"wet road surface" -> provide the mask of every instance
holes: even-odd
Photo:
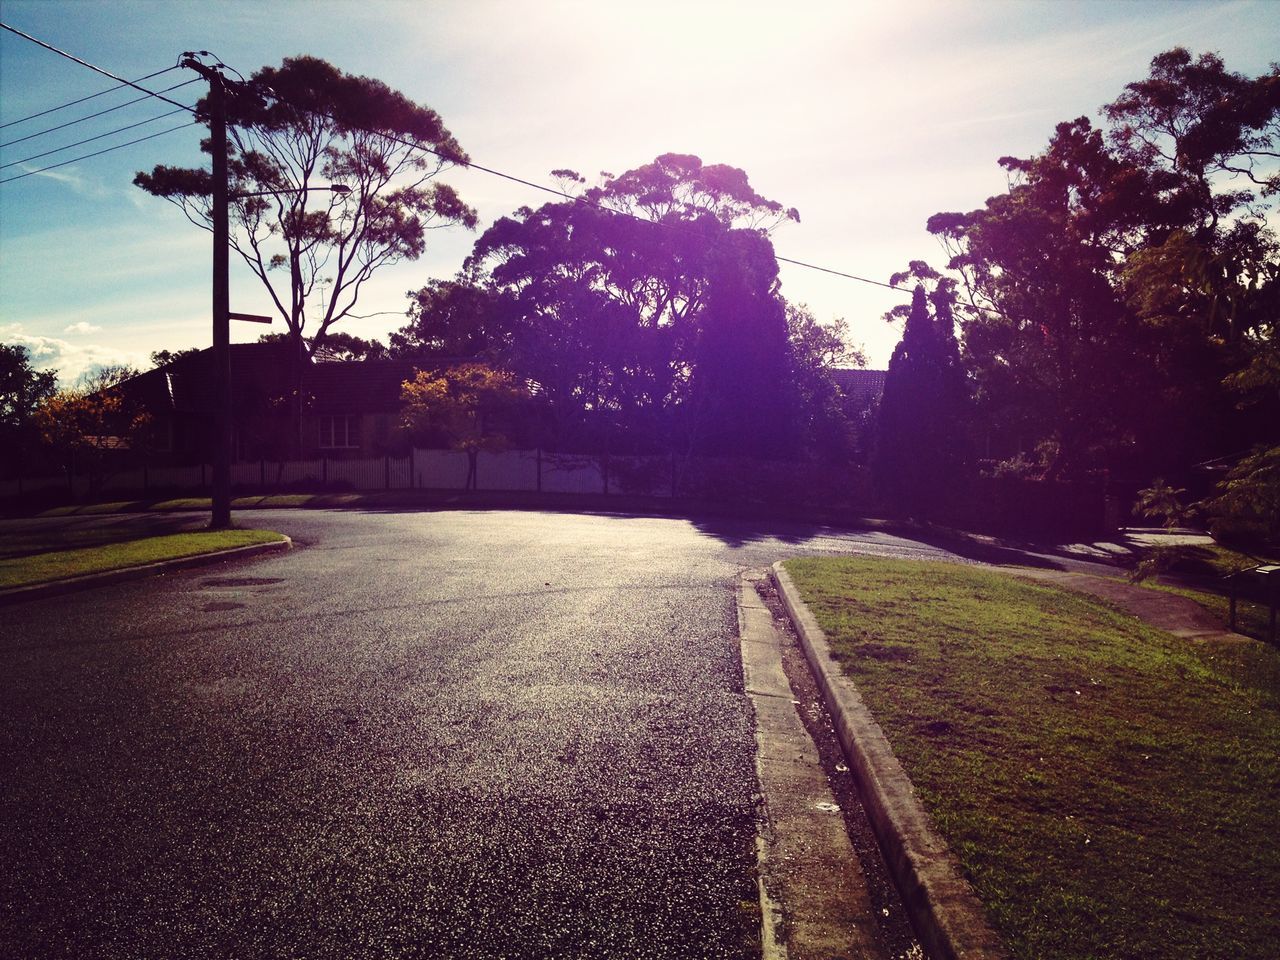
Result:
[[[0,850],[0,955],[89,957],[534,957],[709,958],[755,956],[760,928],[754,881],[754,743],[738,652],[734,592],[739,571],[801,553],[842,551],[942,559],[945,551],[889,536],[791,524],[496,511],[399,513],[281,510],[239,514],[240,523],[288,532],[300,548],[281,557],[208,568],[9,607],[0,612]]]

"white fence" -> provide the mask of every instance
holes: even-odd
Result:
[[[836,469],[817,464],[726,458],[690,458],[666,456],[606,456],[551,453],[537,450],[515,450],[477,455],[475,489],[483,491],[534,491],[575,494],[627,494],[657,497],[707,497],[718,500],[766,500],[771,502],[872,503],[872,497],[865,471]],[[468,472],[467,454],[455,451],[415,449],[401,457],[240,462],[232,465],[232,486],[239,493],[266,493],[294,490],[348,490],[465,489]],[[121,499],[207,492],[213,475],[210,466],[132,468],[91,476],[52,476],[0,482],[0,499],[24,494],[61,491],[76,500],[97,497]]]
[[[675,480],[671,457],[602,457],[587,455],[556,454],[533,450],[513,450],[496,453],[478,453],[475,489],[497,491],[540,491],[574,493],[634,492],[670,497]],[[461,489],[467,484],[468,455],[456,451],[415,449],[408,456],[355,459],[328,459],[242,462],[231,465],[232,486],[266,491],[294,487],[322,487],[365,491],[408,488]],[[131,494],[203,490],[210,484],[213,469],[206,465],[175,467],[132,468],[92,476],[56,476],[0,481],[0,498],[57,488],[77,497],[93,492]]]

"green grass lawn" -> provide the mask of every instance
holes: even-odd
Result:
[[[91,547],[57,551],[0,559],[0,588],[11,588],[120,569],[226,549],[281,540],[281,534],[264,530],[232,530],[228,531],[204,531],[156,536]]]
[[[945,835],[1016,958],[1272,959],[1280,939],[1280,807],[1280,651],[1248,639],[1211,645],[1176,639],[1091,598],[973,566],[901,561],[806,558],[785,565],[832,641],[833,651],[882,726],[937,827]]]

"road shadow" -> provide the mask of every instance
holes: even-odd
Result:
[[[1048,545],[1020,544],[1016,545],[973,539],[962,536],[937,534],[922,530],[895,534],[905,539],[915,541],[952,553],[969,560],[986,564],[1008,566],[1025,566],[1044,569],[1063,570],[1065,566],[1051,555],[1056,547]]]

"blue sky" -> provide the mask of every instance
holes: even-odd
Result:
[[[1044,145],[1056,122],[1097,111],[1145,71],[1151,56],[1174,45],[1220,53],[1233,70],[1257,75],[1280,53],[1280,3],[1260,0],[1220,3],[1072,2],[880,3],[529,2],[370,0],[359,2],[164,2],[4,0],[3,21],[129,79],[172,65],[184,50],[208,50],[244,73],[302,52],[323,57],[347,72],[377,77],[436,110],[476,162],[547,183],[552,168],[621,172],[672,150],[744,168],[759,192],[799,209],[803,221],[781,228],[773,238],[779,254],[882,280],[912,259],[943,260],[923,224],[934,211],[973,208],[1005,186],[997,157],[1030,154]],[[144,362],[150,350],[209,344],[209,237],[168,204],[131,186],[133,173],[159,163],[190,165],[198,160],[199,127],[0,186],[0,341],[28,343],[40,364],[72,377],[95,362]],[[130,98],[115,94],[24,124],[10,121],[112,85],[105,79],[6,32],[0,34],[1,144]],[[889,291],[784,265],[783,294],[824,318],[845,317],[875,366],[884,366],[899,333],[879,317],[897,298]],[[381,336],[402,323],[406,290],[455,273],[478,233],[439,231],[423,259],[387,270],[371,283],[357,312],[379,315],[344,324],[353,334]],[[0,150],[0,179],[177,124],[180,116],[24,165],[15,161],[171,110],[151,101]],[[444,175],[481,214],[482,226],[542,196],[471,170]],[[268,314],[267,296],[233,258],[233,310]],[[254,340],[264,328],[234,323],[233,340]],[[167,86],[188,78],[176,70],[155,80]],[[169,94],[193,103],[199,84]]]

